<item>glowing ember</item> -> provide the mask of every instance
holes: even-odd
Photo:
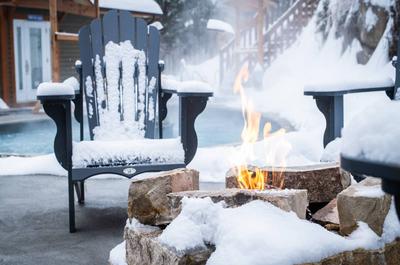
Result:
[[[245,189],[263,190],[266,188],[265,184],[267,183],[278,188],[282,188],[284,184],[283,181],[282,173],[286,165],[285,159],[287,152],[282,152],[280,151],[282,144],[271,145],[270,140],[266,145],[265,155],[266,165],[279,166],[279,170],[274,172],[270,175],[265,174],[259,169],[249,170],[247,166],[247,161],[255,159],[254,148],[254,144],[257,142],[260,128],[261,113],[254,110],[254,106],[247,96],[242,83],[247,81],[249,77],[248,63],[243,65],[236,77],[234,84],[234,92],[239,93],[241,100],[241,106],[245,124],[241,134],[242,144],[238,156],[235,161],[237,172],[237,178],[240,188]],[[281,129],[276,132],[271,133],[272,128],[271,123],[266,123],[263,128],[264,142],[268,138],[273,140],[276,139],[282,139],[282,137],[285,133],[285,129]],[[289,144],[289,148],[282,148],[285,150],[291,149]],[[286,147],[288,147],[288,143],[284,143]]]

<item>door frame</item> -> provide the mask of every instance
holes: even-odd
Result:
[[[37,28],[41,29],[42,68],[42,81],[51,81],[51,63],[50,40],[50,21],[35,21],[20,19],[13,19],[13,34],[15,74],[15,95],[16,103],[24,103],[36,101],[36,88],[32,88],[32,68],[30,58],[31,51],[30,49],[29,28]],[[18,49],[17,27],[21,27],[21,59],[19,58]],[[22,64],[22,80],[20,80],[19,67],[20,61]],[[22,90],[20,87],[20,82],[22,82]]]

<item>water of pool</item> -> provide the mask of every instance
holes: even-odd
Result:
[[[4,126],[0,128],[0,154],[26,154],[31,155],[53,153],[53,142],[56,130],[54,123],[49,119],[44,121],[27,123],[23,124]],[[214,106],[210,106],[200,115],[196,122],[196,129],[198,137],[199,147],[205,147],[229,144],[239,144],[241,140],[240,136],[244,123],[241,111],[236,109],[228,109]],[[173,137],[178,135],[177,110],[176,106],[170,106],[165,131],[165,137]],[[282,127],[277,120],[264,113],[262,117],[262,124],[266,121],[272,122],[273,131]],[[78,123],[73,123],[73,133],[74,139],[78,140],[79,134],[79,127]]]

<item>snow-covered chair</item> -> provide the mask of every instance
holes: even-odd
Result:
[[[193,159],[197,149],[197,137],[194,126],[195,119],[205,109],[208,98],[212,96],[212,92],[171,89],[166,90],[161,88],[161,72],[164,66],[159,57],[160,33],[155,27],[147,25],[143,19],[133,17],[129,12],[113,10],[105,14],[102,19],[96,19],[79,30],[80,62],[76,66],[80,76],[78,90],[74,89],[73,82],[55,83],[45,83],[40,85],[37,96],[43,105],[45,112],[56,122],[57,132],[54,143],[54,150],[57,160],[68,172],[69,212],[70,231],[75,232],[75,213],[74,186],[76,191],[79,203],[84,203],[84,182],[87,178],[100,174],[116,174],[129,178],[144,172],[155,172],[184,167]],[[179,96],[179,127],[180,137],[175,139],[163,139],[162,124],[167,114],[167,102],[173,94]],[[71,102],[75,104],[74,117],[80,124],[80,141],[73,142],[71,120]],[[85,98],[90,140],[84,141],[83,99]]]
[[[311,96],[315,99],[318,108],[324,116],[326,120],[326,130],[325,128],[323,143],[325,148],[331,141],[341,136],[341,130],[344,124],[343,99],[344,95],[349,94],[381,91],[385,92],[390,99],[395,99],[397,91],[400,87],[400,60],[397,64],[397,58],[400,58],[400,45],[399,43],[398,56],[394,58],[392,62],[394,67],[396,68],[396,76],[394,77],[381,78],[376,80],[365,77],[365,80],[361,80],[354,82],[339,82],[335,84],[315,84],[309,85],[304,88],[304,95]]]

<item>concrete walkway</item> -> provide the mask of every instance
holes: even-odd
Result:
[[[0,265],[50,265],[79,264],[96,265],[107,264],[109,251],[123,240],[123,230],[126,220],[127,195],[130,181],[126,179],[92,179],[87,181],[86,190],[86,203],[84,207],[76,207],[78,232],[73,234],[68,233],[67,188],[67,181],[66,177],[44,176],[10,176],[4,177],[0,176]],[[201,189],[213,189],[223,187],[223,183],[218,185],[203,183]]]

